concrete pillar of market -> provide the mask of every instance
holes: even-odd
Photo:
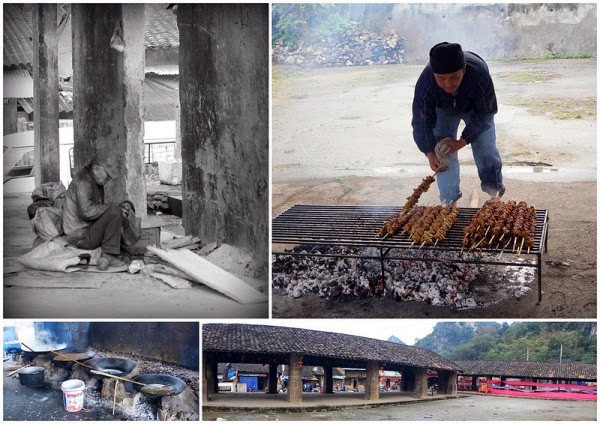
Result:
[[[324,383],[325,393],[329,393],[329,394],[333,393],[333,366],[331,365],[327,365],[325,366],[324,367]]]
[[[278,373],[277,375],[278,364],[274,364],[272,362],[269,366],[268,387],[268,393],[271,394],[277,394],[278,392]]]
[[[297,354],[290,354],[289,357],[288,384],[288,403],[302,403],[302,367],[301,363],[302,359],[302,356]]]
[[[202,365],[202,382],[203,400],[206,402],[210,400],[210,395],[215,393],[214,392],[213,377],[214,367],[213,363],[217,363],[211,355],[203,355]]]
[[[415,385],[414,389],[416,398],[427,398],[427,391],[428,387],[427,382],[427,369],[423,368],[415,368]]]
[[[252,252],[256,263],[266,272],[268,261],[268,171],[269,100],[268,96],[269,38],[268,4],[179,4],[178,8],[181,127],[182,183],[183,224],[186,232],[200,237],[204,243],[221,242],[248,249]]]
[[[374,401],[379,400],[379,363],[375,361],[368,361],[366,371],[365,394],[365,400],[370,401]]]
[[[531,382],[532,380],[532,382],[536,382],[539,380],[536,378],[532,378]],[[532,390],[537,390],[537,386],[532,386]]]
[[[124,200],[129,200],[135,205],[137,217],[146,218],[146,192],[144,180],[144,154],[143,93],[145,54],[144,40],[145,9],[143,4],[72,4],[73,54],[73,102],[74,150],[75,172],[79,171],[98,153],[105,154],[118,175],[105,186],[105,202],[119,203]]]
[[[57,29],[57,4],[34,4],[32,12],[33,40],[33,56],[34,130],[34,180],[36,186],[44,183],[60,181],[59,112],[58,44]]]
[[[406,368],[402,370],[401,379],[402,392],[413,392],[415,389],[415,373],[413,368]]]
[[[472,376],[471,385],[471,390],[477,392],[478,388],[477,386],[477,382],[478,376]]]
[[[212,369],[210,374],[212,375],[212,384],[213,390],[212,388],[212,393],[219,393],[218,382],[218,362],[213,360],[212,365]]]
[[[505,376],[501,376],[500,379],[500,386],[503,387],[505,386],[506,378]]]
[[[453,395],[457,394],[457,371],[438,371],[438,385],[440,394]]]

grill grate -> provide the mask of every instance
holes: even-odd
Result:
[[[399,232],[392,236],[382,239],[377,236],[377,232],[387,220],[400,211],[402,207],[386,206],[343,206],[321,205],[295,205],[274,219],[272,226],[272,242],[277,243],[286,243],[314,245],[334,245],[394,248],[409,248],[412,242],[408,235]],[[469,223],[474,215],[480,209],[474,208],[461,208],[457,219],[447,233],[445,239],[440,241],[436,246],[425,245],[423,249],[458,251],[462,249],[463,230]],[[534,244],[530,250],[530,254],[542,253],[545,243],[545,234],[547,230],[548,215],[547,210],[536,210],[536,228],[534,240]],[[499,249],[492,248],[476,249],[484,252],[499,253],[502,249],[502,245]],[[512,248],[511,243],[507,249]],[[525,248],[522,253],[527,253]]]
[[[323,205],[295,205],[275,218],[272,223],[272,242],[286,244],[362,247],[378,247],[380,252],[380,257],[352,256],[367,259],[381,259],[382,278],[385,274],[384,260],[389,259],[399,259],[420,261],[441,260],[428,258],[392,257],[387,255],[391,249],[409,249],[413,242],[407,234],[397,234],[383,239],[376,235],[383,224],[403,208],[395,206],[345,206]],[[548,225],[548,210],[536,210],[536,226],[533,246],[528,252],[524,249],[521,255],[534,255],[538,259],[532,262],[517,258],[512,261],[508,259],[502,262],[490,256],[501,253],[503,245],[497,248],[478,248],[477,252],[489,253],[490,257],[479,260],[472,260],[460,258],[445,260],[459,263],[474,263],[496,265],[511,265],[537,268],[538,292],[538,305],[541,301],[542,293],[541,256],[547,249]],[[457,219],[447,233],[445,239],[438,242],[437,246],[425,245],[422,250],[459,251],[463,249],[462,242],[464,235],[463,231],[479,208],[461,208]],[[273,251],[275,255],[282,254],[302,256],[327,256],[348,257],[352,255],[342,255],[278,252]],[[511,254],[512,242],[504,253]],[[415,250],[421,247],[416,245],[411,248]]]

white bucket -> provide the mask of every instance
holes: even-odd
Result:
[[[66,411],[71,412],[75,412],[79,411],[83,408],[84,402],[84,397],[85,383],[80,380],[75,379],[73,380],[68,380],[62,383],[61,387],[63,394],[63,404]]]

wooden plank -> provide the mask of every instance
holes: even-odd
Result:
[[[165,260],[187,274],[195,280],[243,304],[258,303],[267,302],[267,296],[252,287],[237,277],[186,249],[174,250],[164,250],[149,246],[148,250]]]

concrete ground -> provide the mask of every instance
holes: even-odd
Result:
[[[376,401],[364,401],[365,393],[352,392],[328,394],[307,392],[303,394],[303,400],[301,404],[290,404],[287,400],[287,394],[280,393],[276,394],[258,393],[223,393],[212,395],[209,403],[204,404],[204,410],[235,411],[239,410],[284,411],[334,410],[348,407],[352,407],[393,404],[404,404],[452,398],[457,396],[437,395],[421,399],[415,398],[412,393],[394,392],[388,392],[380,393],[380,399]]]
[[[543,256],[543,301],[536,307],[536,287],[532,280],[530,293],[519,299],[510,299],[483,309],[461,311],[414,302],[397,303],[390,299],[370,299],[350,302],[326,301],[313,294],[296,300],[277,294],[273,295],[273,317],[282,317],[364,317],[478,317],[592,318],[596,316],[597,278],[596,263],[596,187],[596,59],[503,62],[490,63],[500,109],[495,118],[498,148],[503,159],[506,198],[515,198],[549,211],[550,220],[548,253]],[[411,106],[415,83],[423,67],[414,65],[392,65],[373,67],[313,69],[276,66],[273,72],[273,160],[272,214],[276,216],[295,204],[374,205],[400,205],[425,176],[433,173],[412,139]],[[468,206],[472,193],[480,195],[480,206],[488,197],[481,192],[470,146],[460,151],[462,198],[457,205]],[[422,204],[439,202],[437,186],[421,197]]]
[[[194,284],[190,289],[174,289],[158,280],[139,274],[118,273],[114,274],[83,272],[65,273],[28,270],[17,264],[14,258],[30,251],[34,237],[25,208],[32,202],[28,194],[4,196],[4,318],[216,318],[220,317],[235,318],[268,318],[268,303],[245,305],[240,304],[229,298],[200,284]],[[267,290],[264,280],[251,279],[239,274],[237,275],[258,289]],[[167,230],[182,235],[181,221],[174,220]]]
[[[18,379],[9,378],[5,377],[3,383],[3,421],[116,421],[128,420],[127,416],[118,411],[112,416],[112,407],[95,403],[94,406],[84,400],[84,410],[77,412],[68,412],[63,408],[62,393],[60,389],[47,387],[32,388],[21,385]]]
[[[205,408],[203,412],[203,420],[284,421],[444,421],[568,421],[595,421],[597,417],[597,402],[579,401],[562,401],[514,398],[504,398],[489,396],[473,396],[453,399],[440,400],[424,403],[409,403],[398,405],[379,405],[372,407],[352,407],[330,411],[298,412],[262,411],[252,412],[238,411],[234,412],[212,411]]]

